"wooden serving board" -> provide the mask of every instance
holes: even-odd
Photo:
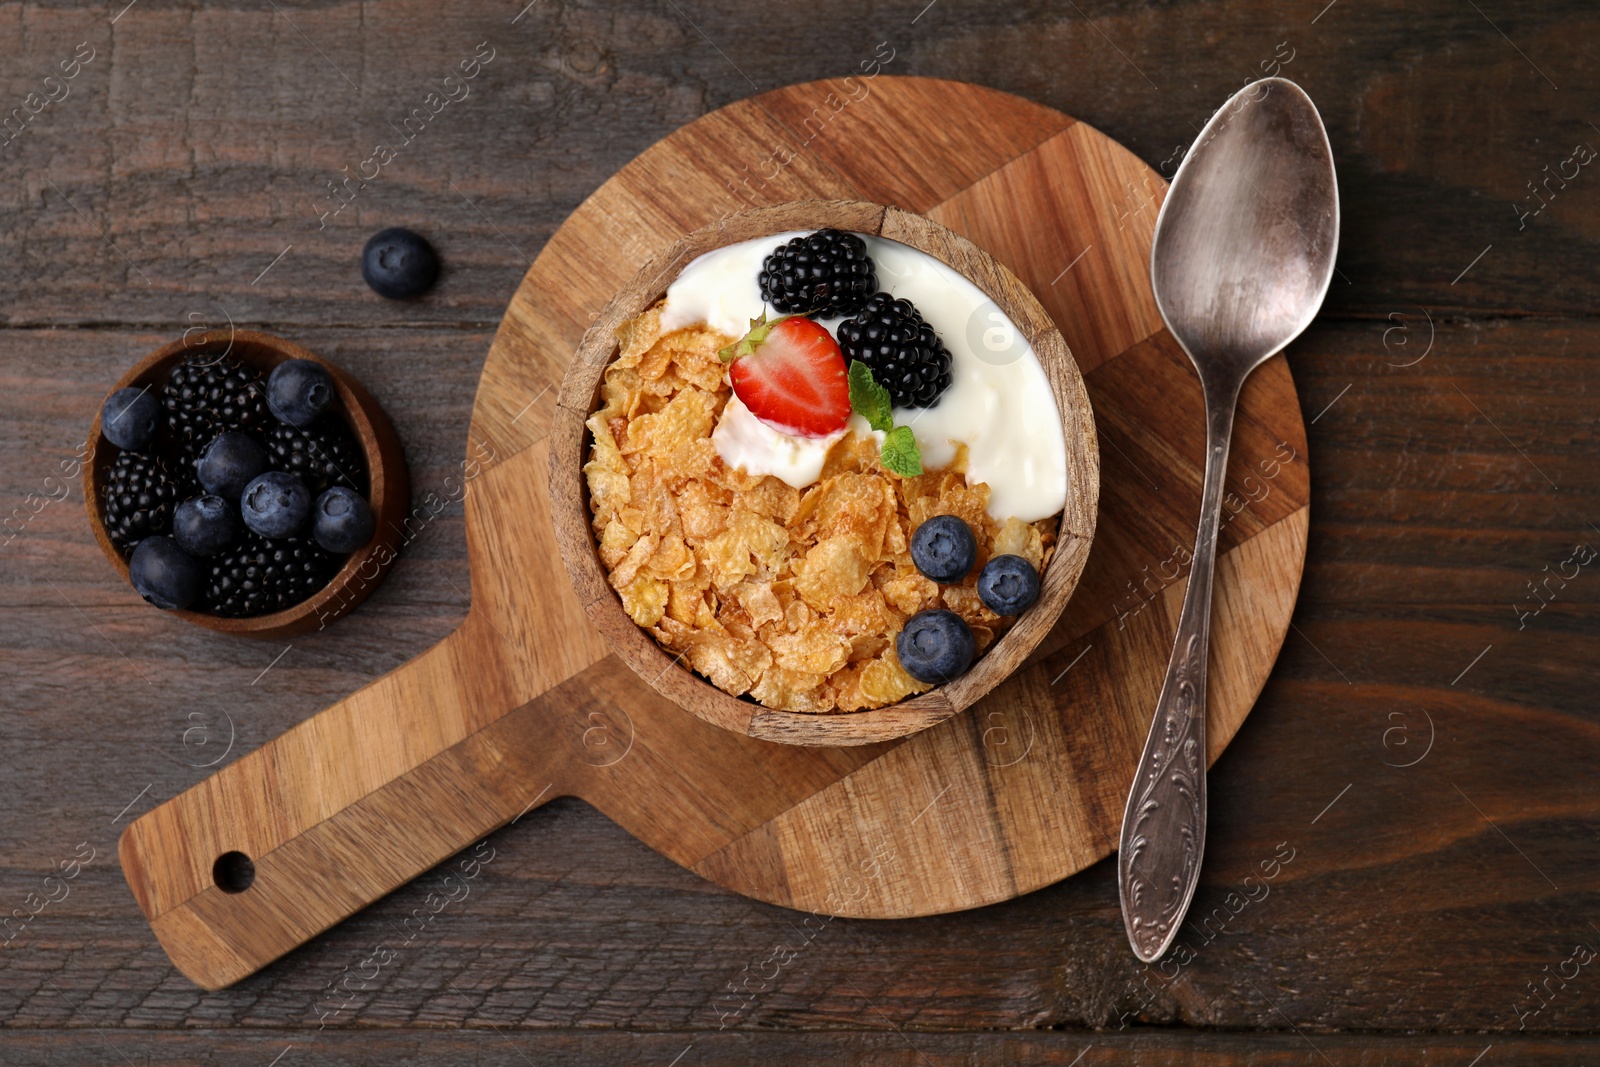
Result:
[[[238,980],[536,806],[562,795],[580,796],[663,855],[734,891],[790,907],[858,917],[897,917],[959,910],[1006,899],[1066,877],[1109,854],[1168,655],[1198,508],[1204,447],[1199,382],[1159,319],[1148,285],[1148,250],[1164,184],[1131,153],[1069,116],[993,90],[939,80],[883,77],[809,83],[765,94],[707,115],[652,146],[596,191],[551,238],[511,302],[482,374],[468,451],[481,465],[466,497],[473,609],[459,630],[427,652],[133,822],[119,845],[125,875],[159,939],[183,974],[211,989]],[[1063,332],[1086,378],[1101,443],[1100,525],[1083,578],[1063,617],[1021,669],[972,709],[908,739],[852,748],[805,748],[759,741],[711,726],[662,698],[607,651],[573,595],[550,532],[545,470],[558,381],[596,313],[643,262],[685,234],[747,207],[811,198],[873,201],[924,214],[970,237],[1030,285]],[[1304,430],[1287,364],[1279,356],[1249,379],[1236,426],[1217,585],[1210,673],[1209,756],[1213,761],[1239,728],[1267,677],[1286,632],[1305,555],[1308,489]],[[232,851],[248,855],[256,875],[248,890],[227,892],[216,861]]]

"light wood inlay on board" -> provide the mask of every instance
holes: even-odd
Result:
[[[1103,362],[1164,328],[1149,285],[1148,256],[1156,217],[1165,194],[1165,183],[1116,144],[1086,124],[1077,123],[928,211],[932,218],[968,236],[981,233],[1008,255],[996,255],[1036,294],[1061,331],[1086,376]],[[1072,219],[1071,225],[1051,225],[1061,219]]]

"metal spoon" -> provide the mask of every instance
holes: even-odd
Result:
[[[1211,118],[1175,175],[1155,226],[1150,272],[1157,304],[1170,331],[1189,356],[1203,385],[1207,422],[1207,458],[1195,549],[1172,654],[1150,732],[1125,809],[1118,866],[1122,911],[1133,952],[1146,963],[1160,958],[1176,936],[1196,888],[1204,848],[1206,807],[1206,689],[1208,645],[1217,532],[1231,433],[1239,392],[1248,375],[1302,332],[1317,312],[1330,284],[1338,238],[1339,210],[1335,173],[1325,128],[1311,99],[1292,81],[1271,77],[1246,86]]]

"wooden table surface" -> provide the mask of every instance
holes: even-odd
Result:
[[[0,912],[32,916],[0,949],[0,1059],[9,1064],[743,1063],[1562,1064],[1600,1061],[1600,744],[1596,668],[1600,655],[1600,360],[1600,170],[1600,13],[1578,0],[1518,6],[1502,0],[933,3],[518,2],[98,4],[0,4],[0,113],[13,116],[0,153],[0,709]],[[1182,960],[1141,967],[1126,948],[1111,861],[1020,900],[967,913],[899,922],[834,921],[807,939],[795,914],[722,892],[650,851],[581,803],[561,800],[493,836],[476,856],[492,855],[418,934],[398,931],[469,852],[233,989],[204,994],[174,971],[136,909],[114,857],[126,821],[434,643],[463,620],[468,582],[457,480],[477,375],[504,303],[554,227],[619,165],[680,124],[758,90],[857,71],[876,60],[884,73],[962,78],[1033,98],[1097,125],[1167,174],[1210,111],[1250,77],[1279,72],[1302,83],[1322,108],[1339,164],[1345,222],[1339,268],[1324,314],[1288,353],[1309,425],[1313,497],[1309,560],[1289,640],[1255,711],[1212,774],[1209,849]],[[231,322],[281,332],[354,370],[382,400],[404,439],[425,527],[371,601],[325,633],[275,645],[225,637],[162,618],[119,587],[89,533],[74,473],[85,431],[108,384],[141,355],[193,326]],[[384,303],[361,285],[356,259],[367,235],[388,224],[418,228],[442,251],[443,283],[417,304]],[[416,107],[428,122],[338,214],[327,183],[355,171]],[[444,77],[476,54],[479,72],[435,115]],[[75,878],[44,883],[64,861]]]

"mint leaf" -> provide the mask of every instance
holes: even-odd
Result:
[[[908,426],[894,427],[891,400],[887,389],[875,381],[870,368],[862,361],[852,359],[848,371],[849,390],[852,409],[866,420],[873,430],[885,432],[886,436],[880,449],[880,459],[885,468],[903,477],[916,476],[923,473],[919,451],[913,433]]]
[[[890,431],[892,427],[892,414],[890,397],[887,389],[874,380],[870,367],[858,360],[851,360],[848,373],[849,392],[852,409],[866,420],[874,431]]]
[[[917,476],[923,473],[919,450],[912,431],[909,426],[900,426],[894,428],[887,433],[880,450],[880,459],[885,468],[903,477]]]

